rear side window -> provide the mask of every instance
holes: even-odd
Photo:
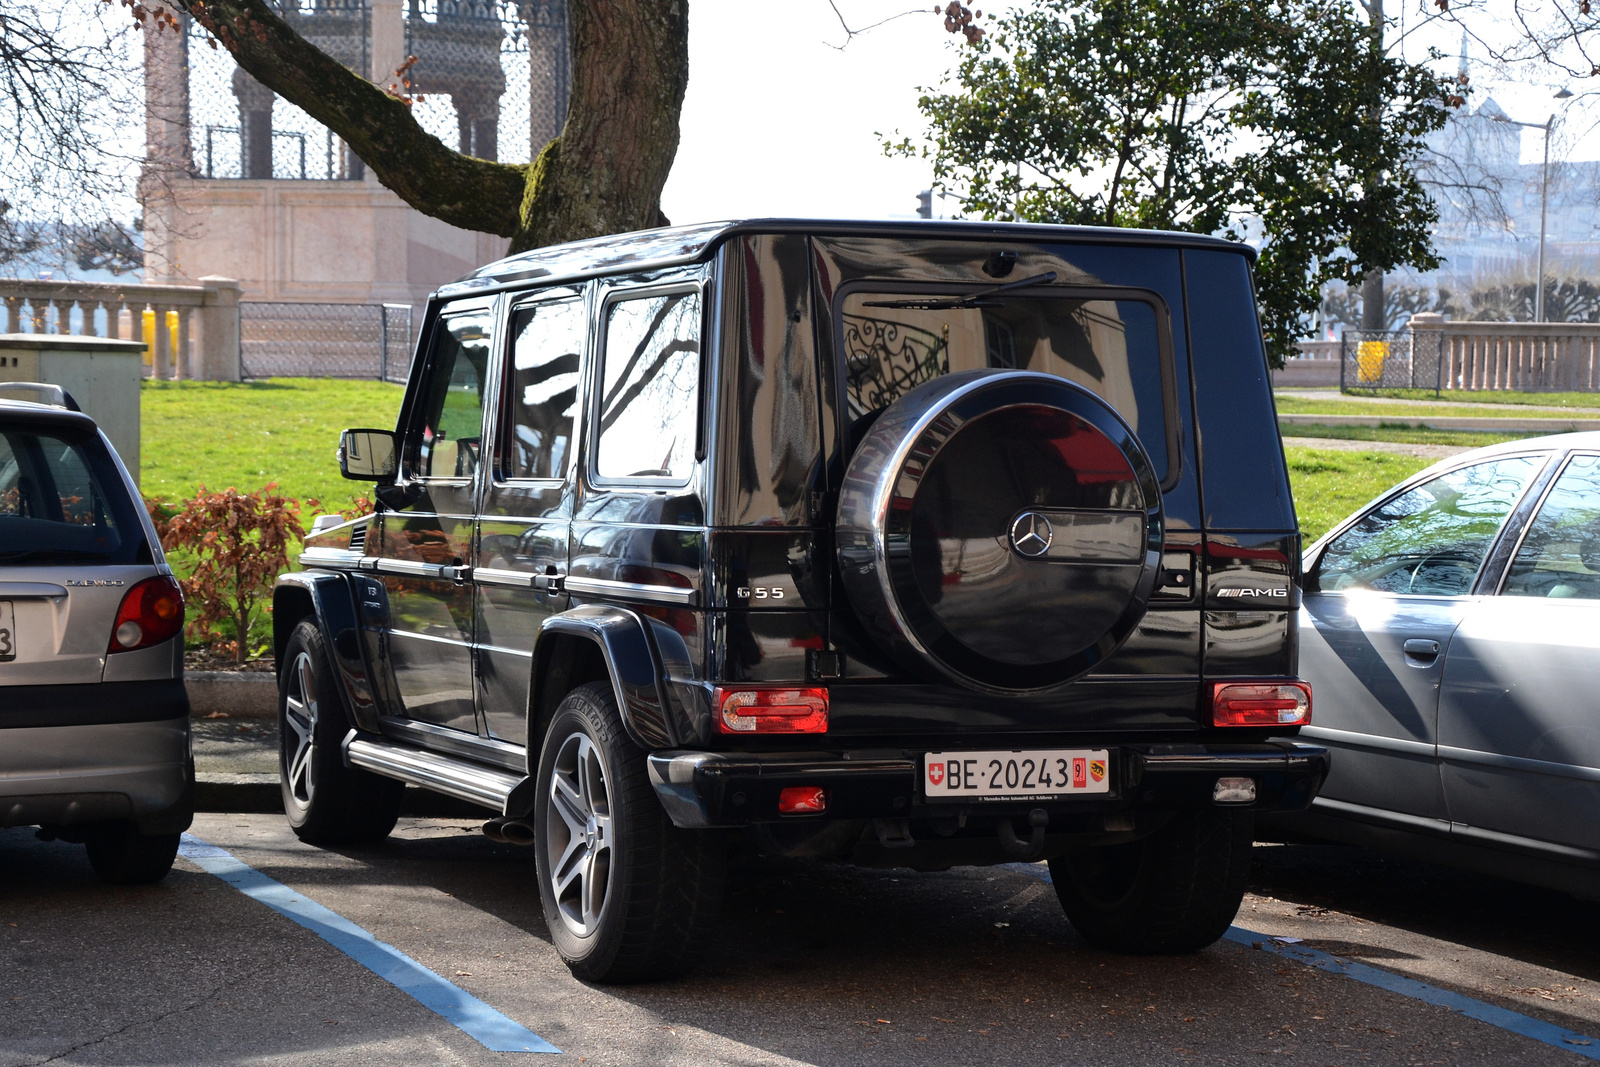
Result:
[[[1600,456],[1578,455],[1571,460],[1549,493],[1524,538],[1502,590],[1504,595],[1573,599],[1600,600]]]
[[[594,471],[600,479],[643,479],[686,483],[694,463],[698,441],[700,374],[700,297],[697,290],[618,299],[606,308],[596,453]]]
[[[96,435],[64,429],[0,429],[0,564],[25,564],[58,562],[115,564],[136,562],[145,546],[142,528],[120,477]]]

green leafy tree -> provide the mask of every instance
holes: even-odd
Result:
[[[942,91],[919,99],[931,130],[924,145],[904,139],[888,145],[889,152],[930,158],[938,185],[956,194],[963,213],[984,218],[1127,227],[1170,228],[1250,240],[1259,245],[1258,295],[1269,354],[1277,362],[1292,350],[1328,281],[1354,282],[1370,269],[1389,270],[1402,263],[1426,270],[1439,264],[1429,234],[1438,214],[1412,168],[1425,135],[1441,127],[1456,98],[1453,84],[1375,49],[1371,28],[1340,0],[1043,0],[996,20],[970,43]]]

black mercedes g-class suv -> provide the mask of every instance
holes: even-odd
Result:
[[[1310,690],[1295,677],[1299,544],[1244,247],[1194,235],[1025,225],[758,220],[624,235],[512,256],[442,289],[430,301],[396,429],[347,430],[339,448],[344,474],[376,483],[377,514],[319,531],[274,594],[285,808],[301,839],[326,844],[378,839],[393,828],[404,782],[488,807],[490,837],[535,847],[542,904],[556,948],[579,977],[621,982],[681,971],[705,942],[719,907],[731,832],[769,853],[919,869],[1045,859],[1069,920],[1090,943],[1133,953],[1194,951],[1223,934],[1242,900],[1255,812],[1303,809],[1326,776],[1326,751],[1282,738],[1310,719]]]

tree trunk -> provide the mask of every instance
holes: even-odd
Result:
[[[1363,277],[1361,289],[1362,306],[1361,317],[1361,330],[1366,331],[1382,331],[1387,329],[1384,275],[1382,271],[1374,269],[1368,271]]]
[[[681,109],[688,76],[687,0],[568,0],[573,75],[565,128],[529,166],[508,165],[471,157],[450,149],[419,126],[406,103],[339,64],[297,34],[262,0],[167,0],[189,12],[252,77],[332,130],[371,168],[379,181],[419,211],[459,227],[511,237],[513,251],[663,224],[658,200],[676,153]],[[145,18],[146,32],[170,32],[156,16]]]
[[[1387,327],[1384,300],[1384,276],[1381,269],[1368,265],[1362,281],[1362,297],[1361,328],[1365,331],[1382,331]],[[1378,62],[1383,57],[1384,17],[1384,0],[1360,0],[1369,15],[1373,63]],[[1369,111],[1369,119],[1375,131],[1382,125],[1384,104],[1380,86],[1375,80],[1369,91],[1372,95]],[[1378,192],[1383,182],[1382,176],[1369,179],[1367,203],[1376,205],[1379,201]]]

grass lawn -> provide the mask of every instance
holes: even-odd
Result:
[[[1600,393],[1588,392],[1548,392],[1443,390],[1437,398],[1431,389],[1381,389],[1362,392],[1358,394],[1347,394],[1353,397],[1370,396],[1407,400],[1450,401],[1461,403],[1481,403],[1586,408],[1600,408]]]
[[[1279,414],[1374,415],[1398,420],[1408,417],[1448,417],[1503,418],[1549,419],[1557,428],[1573,418],[1600,418],[1600,411],[1573,406],[1571,415],[1554,412],[1531,410],[1509,403],[1501,405],[1499,410],[1487,407],[1478,408],[1446,403],[1413,404],[1379,403],[1357,397],[1341,397],[1336,394],[1327,399],[1308,399],[1296,396],[1276,396],[1276,403]],[[1565,394],[1537,394],[1543,396]]]
[[[1548,419],[1557,428],[1574,418],[1600,418],[1600,411],[1573,408],[1571,415],[1527,409],[1509,404],[1501,405],[1499,410],[1442,403],[1433,404],[1377,403],[1353,397],[1334,397],[1327,399],[1309,399],[1279,396],[1275,399],[1279,414],[1372,415],[1399,420],[1408,417],[1444,417],[1507,418]]]
[[[1509,441],[1541,436],[1543,431],[1503,432],[1436,430],[1400,424],[1369,427],[1358,426],[1280,423],[1280,431],[1285,437],[1375,441],[1414,444],[1433,444],[1466,447],[1479,447]]]
[[[1290,446],[1285,451],[1300,527],[1307,544],[1390,487],[1431,464],[1432,460],[1391,453],[1340,451]]]
[[[372,486],[341,478],[334,455],[340,430],[351,427],[394,427],[403,388],[382,382],[284,378],[240,383],[144,381],[142,388],[141,490],[145,496],[171,502],[193,496],[199,487],[251,491],[276,481],[281,492],[300,499],[318,498],[331,510],[347,506],[355,496],[369,492]]]

